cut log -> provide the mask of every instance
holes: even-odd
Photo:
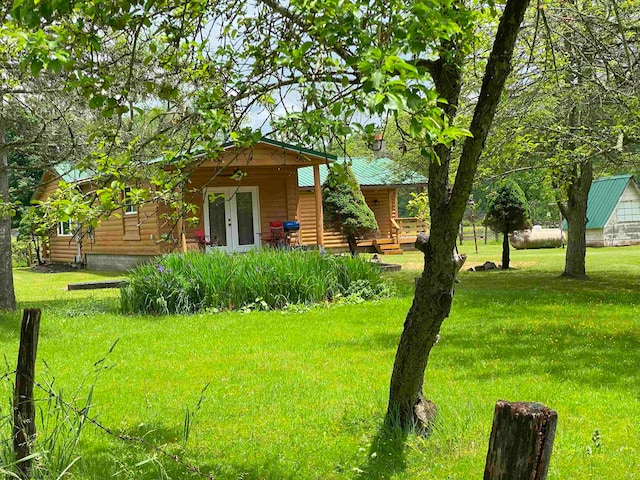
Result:
[[[124,280],[120,279],[121,280],[92,281],[94,282],[80,282],[76,283],[68,284],[68,291],[75,290],[102,289],[111,288],[119,288],[128,284],[128,280]]]
[[[499,400],[496,404],[484,475],[484,480],[546,480],[557,424],[557,413],[541,404],[537,403],[508,402]]]

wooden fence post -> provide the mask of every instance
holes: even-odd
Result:
[[[14,396],[14,422],[13,431],[14,449],[17,465],[17,472],[20,478],[25,479],[31,478],[32,459],[23,460],[30,455],[30,447],[36,433],[35,422],[35,407],[33,393],[36,357],[41,313],[41,309],[25,309],[23,313],[20,338],[20,345],[18,355]]]
[[[484,475],[484,480],[546,480],[557,424],[557,413],[541,404],[537,403],[508,402],[500,400],[496,403]]]

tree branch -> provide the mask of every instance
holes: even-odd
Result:
[[[284,6],[277,0],[262,0],[262,3],[269,7],[272,10],[305,30],[308,35],[309,26],[307,22],[301,17]],[[332,50],[345,61],[350,61],[353,57],[352,53],[347,49],[340,45],[330,45]]]
[[[454,185],[451,202],[451,213],[454,218],[461,217],[466,207],[467,200],[470,194],[478,164],[504,85],[511,69],[511,61],[517,37],[529,0],[508,0],[498,27],[492,51],[488,60],[478,101],[470,127],[470,131],[473,137],[467,138],[464,144]]]

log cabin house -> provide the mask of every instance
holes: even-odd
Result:
[[[218,159],[203,161],[191,175],[188,190],[199,192],[185,198],[198,207],[199,224],[194,227],[183,221],[174,226],[165,220],[169,206],[157,203],[130,206],[104,220],[88,235],[77,241],[71,222],[60,222],[56,231],[51,234],[49,241],[49,261],[53,263],[79,262],[94,270],[126,270],[137,264],[172,251],[219,249],[230,252],[240,252],[261,247],[273,241],[273,226],[281,227],[282,222],[297,222],[300,228],[286,236],[286,241],[312,248],[343,249],[347,247],[345,239],[338,234],[324,229],[320,186],[326,176],[327,164],[337,160],[336,156],[265,138],[250,149],[241,151],[230,144]],[[397,187],[401,185],[424,185],[426,180],[420,178],[392,184],[385,159],[370,161],[354,159],[353,167],[359,180],[367,202],[374,212],[379,225],[379,232],[361,242],[360,246],[375,248],[381,253],[402,253],[401,245],[413,244],[422,224],[414,219],[398,219],[398,204]],[[89,186],[90,180],[75,171],[46,171],[34,197],[35,201],[44,200],[56,190],[59,179]]]

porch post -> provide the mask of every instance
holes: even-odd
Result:
[[[184,219],[184,208],[185,194],[184,187],[180,187],[181,201],[179,204],[180,208],[180,215],[178,221],[178,232],[180,236],[180,249],[183,253],[187,253],[187,247],[185,230]]]
[[[323,235],[324,237],[323,224],[323,218],[322,197],[319,165],[315,164],[317,165],[313,165],[314,185],[315,200],[316,214],[316,242],[319,249],[322,249],[324,246]]]

